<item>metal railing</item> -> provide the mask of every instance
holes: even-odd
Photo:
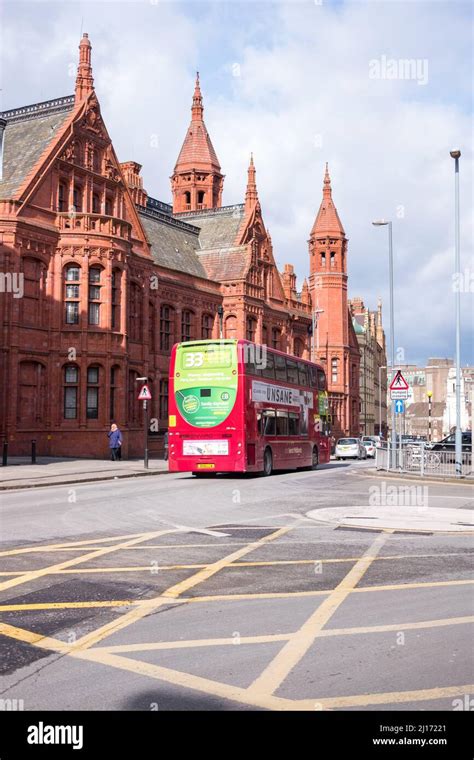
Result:
[[[423,443],[419,445],[406,445],[401,448],[397,448],[395,452],[390,452],[387,444],[377,447],[375,464],[377,470],[395,471],[413,474],[423,477],[456,477],[455,451],[434,451]],[[472,452],[462,452],[461,457],[461,477],[468,477],[473,475],[472,464]]]

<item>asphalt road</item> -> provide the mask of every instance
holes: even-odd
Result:
[[[458,710],[473,694],[472,622],[472,528],[460,533],[373,530],[320,524],[306,516],[311,510],[340,506],[370,506],[384,490],[367,462],[351,464],[334,462],[314,472],[282,473],[268,478],[224,477],[195,480],[186,473],[1,494],[0,638],[2,670],[0,699],[23,700],[24,709],[163,710],[177,709]],[[452,507],[469,526],[474,494],[469,487],[430,483],[421,494],[425,511]],[[390,480],[390,486],[399,489],[414,484]]]

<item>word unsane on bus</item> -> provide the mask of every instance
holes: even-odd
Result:
[[[300,390],[258,381],[252,381],[252,402],[270,402],[295,406],[313,406],[312,394],[301,392]]]

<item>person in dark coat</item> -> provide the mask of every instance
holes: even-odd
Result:
[[[164,435],[164,461],[168,461],[169,450],[168,437],[168,431],[166,431]]]
[[[111,454],[111,460],[114,461],[121,460],[121,455],[122,435],[117,425],[113,423],[109,432],[108,433],[109,442],[109,446]]]

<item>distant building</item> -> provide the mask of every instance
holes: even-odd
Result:
[[[385,438],[387,431],[387,399],[386,395],[387,379],[387,368],[385,336],[382,325],[382,304],[379,298],[377,312],[371,311],[365,307],[361,297],[350,299],[351,316],[361,355],[359,380],[360,402],[360,434],[365,435],[383,434]]]

